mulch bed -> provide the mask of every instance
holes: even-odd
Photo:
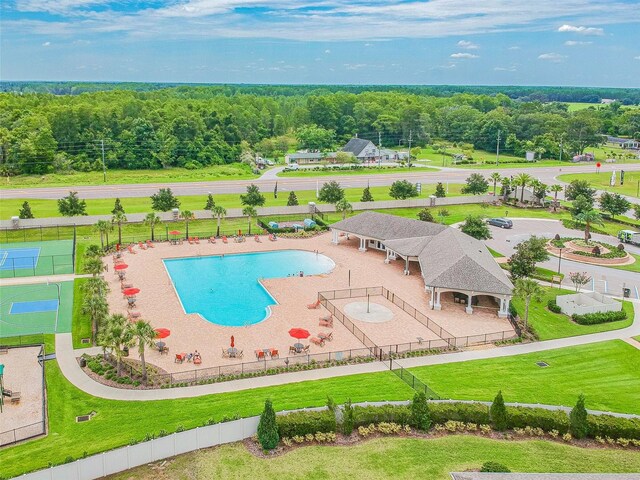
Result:
[[[158,387],[151,384],[147,387],[143,385],[136,386],[129,384],[120,383],[106,378],[93,372],[88,366],[82,367],[81,368],[90,378],[97,382],[107,386],[122,389],[140,390],[147,389],[157,389]],[[126,371],[126,363],[130,363],[137,368],[141,368],[141,362],[138,360],[130,359],[127,359],[123,361],[122,371]],[[155,370],[155,374],[168,374],[168,372],[161,368],[146,361],[148,371],[151,369]]]

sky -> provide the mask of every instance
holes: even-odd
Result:
[[[367,84],[546,85],[640,87],[640,0],[431,0],[427,1],[407,0],[175,0],[171,1],[103,0],[1,0],[0,80],[181,82],[190,83]]]

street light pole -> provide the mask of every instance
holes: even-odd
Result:
[[[562,252],[563,248],[561,246],[559,249],[559,253],[558,270],[558,275],[560,275],[561,264],[562,256]]]

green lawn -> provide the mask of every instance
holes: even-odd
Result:
[[[80,339],[87,338],[91,338],[91,321],[89,316],[82,313],[82,305],[84,297],[82,291],[82,287],[86,282],[88,278],[77,278],[74,280],[73,293],[73,313],[72,334],[73,344],[74,348],[87,348],[92,346],[92,344],[82,344]]]
[[[49,462],[62,462],[67,456],[80,457],[85,451],[90,454],[125,445],[133,438],[140,440],[148,433],[157,433],[162,429],[173,433],[179,425],[189,428],[203,425],[209,418],[219,421],[225,416],[251,416],[261,413],[265,398],[271,398],[277,410],[324,405],[329,394],[340,404],[350,398],[355,402],[393,400],[404,400],[412,397],[412,389],[390,372],[351,376],[265,388],[258,388],[225,394],[204,396],[195,398],[164,401],[129,402],[106,400],[90,396],[74,387],[64,378],[55,362],[48,362],[46,368],[50,431],[48,437],[0,450],[0,462],[3,476],[11,477],[31,470],[46,467]],[[75,422],[75,416],[96,411],[96,416],[89,422],[79,424]]]
[[[627,313],[627,319],[622,321],[612,322],[593,325],[582,325],[574,323],[567,315],[554,313],[547,309],[548,300],[555,299],[557,295],[562,295],[571,294],[575,292],[549,287],[543,287],[545,293],[539,302],[532,300],[529,309],[529,324],[540,340],[547,340],[614,330],[627,327],[633,323],[634,313],[634,304],[628,301],[623,303],[623,308]],[[515,297],[512,302],[522,318],[525,310],[523,301]]]
[[[640,414],[640,350],[620,340],[611,341],[508,357],[412,368],[411,372],[437,392],[441,398],[447,398],[491,401],[498,390],[502,390],[506,401],[573,406],[579,394],[584,393],[588,409]],[[550,366],[542,369],[535,364],[539,361],[547,362]]]
[[[370,167],[352,170],[348,169],[314,170],[313,168],[301,168],[295,171],[280,172],[276,175],[279,177],[309,177],[332,176],[367,175],[393,174],[406,173],[418,173],[436,171],[437,169],[431,167],[417,166],[412,167],[397,167],[393,168],[389,167]]]
[[[615,449],[585,449],[559,443],[538,440],[520,441],[502,441],[473,436],[457,435],[431,439],[407,438],[379,438],[348,447],[332,446],[308,446],[293,450],[282,456],[268,459],[259,459],[248,452],[244,445],[238,443],[178,456],[166,465],[161,478],[200,480],[214,478],[253,478],[258,471],[262,478],[312,479],[346,479],[379,480],[450,479],[450,471],[478,470],[485,461],[496,461],[516,472],[603,472],[610,473],[637,472],[640,468],[640,452]],[[114,476],[113,480],[156,480],[159,471],[146,465]]]
[[[33,199],[4,199],[1,213],[2,219],[9,219],[18,213],[24,201],[28,200],[35,218],[56,217],[61,216],[58,210],[57,200]],[[145,213],[152,212],[150,197],[122,197],[121,201],[126,213]],[[114,199],[87,199],[87,215],[110,215],[114,205]],[[201,210],[205,207],[207,195],[197,195],[195,196],[179,196],[181,210]],[[265,206],[287,206],[289,191],[283,189],[281,185],[278,194],[278,198],[274,198],[274,190],[261,192],[266,196]],[[227,208],[241,208],[240,194],[214,194],[214,199],[217,204]],[[369,188],[375,201],[386,200],[394,200],[389,195],[389,187],[385,186]],[[300,205],[304,205],[311,201],[318,202],[315,190],[295,191]],[[344,193],[348,201],[353,202],[361,201],[363,188],[347,188]],[[425,198],[435,192],[436,184],[424,184],[420,198]],[[449,196],[460,196],[463,184],[449,184]]]
[[[587,180],[593,187],[598,189],[634,197],[639,197],[640,175],[640,171],[625,171],[624,185],[620,185],[620,173],[621,165],[616,165],[611,167],[607,166],[607,170],[600,173],[592,173],[568,174],[559,176],[558,179],[568,183],[574,180]],[[610,184],[611,176],[611,168],[615,168],[616,172],[616,185],[612,187]]]
[[[242,164],[236,163],[228,165],[207,167],[195,170],[190,170],[182,168],[175,168],[156,170],[107,170],[106,184],[103,180],[103,172],[77,172],[66,174],[22,175],[6,178],[0,182],[0,189],[17,188],[52,187],[87,185],[118,184],[133,184],[179,182],[196,182],[225,180],[248,179],[258,178],[259,176],[252,173],[249,167]]]

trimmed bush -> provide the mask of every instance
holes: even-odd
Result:
[[[343,412],[343,416],[342,431],[344,435],[349,435],[353,432],[354,426],[354,411],[351,400],[349,398],[344,405]]]
[[[551,312],[556,313],[561,313],[561,307],[557,305],[555,299],[550,299],[547,304],[547,307]]]
[[[295,412],[284,415],[278,415],[277,420],[278,433],[282,438],[286,437],[303,436],[309,434],[315,435],[318,432],[327,433],[336,431],[336,422],[334,413],[328,410],[322,411],[307,411]]]
[[[431,426],[431,418],[426,396],[424,392],[420,392],[415,394],[411,405],[410,424],[413,427],[419,430],[428,431]]]
[[[621,311],[601,312],[587,314],[581,315],[576,314],[572,315],[572,320],[577,323],[583,325],[591,325],[625,320],[627,317],[626,311],[622,310]]]
[[[406,425],[410,424],[410,410],[408,406],[402,405],[384,405],[382,406],[354,407],[354,427],[367,426],[371,424],[386,423],[396,423],[402,425]]]
[[[499,391],[494,400],[490,408],[489,413],[490,418],[492,427],[498,431],[505,431],[508,425],[507,420],[507,413],[503,397],[501,391]]]
[[[577,403],[571,411],[569,416],[570,424],[570,432],[572,436],[578,439],[587,437],[588,431],[587,412],[585,406],[585,397],[581,394],[578,398]]]
[[[569,432],[569,419],[564,411],[557,410],[553,411],[540,408],[518,407],[507,407],[508,429],[531,427],[532,428],[539,428],[547,432],[555,430],[562,434]]]
[[[280,437],[278,431],[275,412],[273,408],[271,400],[267,399],[265,402],[265,406],[261,415],[257,431],[258,439],[263,449],[268,450],[276,448],[279,442]]]
[[[485,462],[482,466],[480,470],[480,472],[497,472],[510,473],[511,471],[509,468],[504,465],[497,462],[496,462],[488,461],[490,462]]]
[[[443,424],[450,420],[468,423],[473,423],[481,425],[490,423],[489,416],[489,410],[486,405],[478,403],[463,403],[459,402],[447,403],[438,403],[430,403],[430,413],[432,422],[436,424]]]
[[[626,418],[616,417],[609,415],[587,415],[588,432],[589,436],[594,438],[598,436],[602,437],[635,439],[640,441],[640,419],[636,418]]]

